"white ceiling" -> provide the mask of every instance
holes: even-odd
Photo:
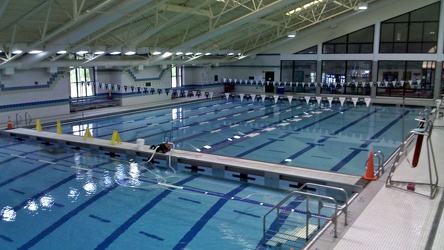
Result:
[[[261,52],[280,40],[287,37],[288,33],[304,30],[347,14],[355,12],[356,8],[364,3],[382,2],[391,0],[208,0],[124,0],[1,0],[0,6],[0,68],[31,68],[37,65],[45,66],[56,65],[67,66],[76,62],[86,65],[134,67],[140,65],[159,65],[171,63],[183,64],[190,63],[201,65],[235,60]],[[108,52],[114,49],[138,48],[138,54],[131,56],[94,55],[91,53],[104,46]],[[84,59],[76,60],[72,53],[82,49],[90,52]],[[155,48],[174,53],[170,56],[151,55]],[[11,50],[17,46],[21,46],[24,52],[13,55]],[[45,52],[35,55],[27,53],[32,49],[39,48]],[[194,53],[191,55],[175,55],[177,51]],[[71,52],[63,55],[55,54],[60,50]],[[212,52],[212,56],[199,55],[198,53]],[[227,52],[233,52],[234,56],[228,56]],[[285,14],[297,9],[292,15]]]

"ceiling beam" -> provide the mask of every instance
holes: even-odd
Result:
[[[10,1],[11,0],[3,0],[0,6],[0,18],[1,18],[7,6]]]
[[[194,8],[193,8],[182,6],[171,4],[162,4],[159,6],[159,10],[160,9],[173,12],[181,13],[185,13],[185,12],[189,14],[206,16],[211,18],[211,16],[212,16],[210,11],[201,9],[196,7]],[[204,6],[209,4],[205,2]]]
[[[200,44],[204,42],[214,38],[220,35],[228,32],[248,23],[260,18],[273,12],[280,8],[292,3],[294,1],[288,0],[278,0],[255,11],[247,14],[242,17],[236,19],[232,21],[220,26],[211,32],[207,32],[199,36],[184,42],[179,46],[182,48],[190,48],[195,47]],[[153,58],[147,59],[152,63],[157,63],[166,59],[166,58],[162,56],[158,56]],[[172,48],[172,52],[179,47]]]

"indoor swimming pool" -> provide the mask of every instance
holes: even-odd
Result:
[[[173,142],[177,149],[234,157],[333,172],[355,175],[362,175],[365,171],[365,164],[371,151],[376,152],[381,151],[387,159],[399,146],[404,134],[417,126],[415,119],[424,108],[402,108],[393,106],[359,105],[335,104],[331,107],[294,100],[291,104],[286,101],[275,102],[271,101],[259,102],[219,99],[147,110],[142,112],[123,114],[62,124],[62,133],[83,136],[86,128],[90,129],[94,138],[111,139],[114,131],[118,131],[121,141],[134,142],[141,137],[149,145],[156,145],[165,141]],[[55,123],[52,127],[43,127],[45,131],[56,131]]]
[[[13,138],[0,138],[0,164],[2,172],[0,176],[0,216],[0,245],[2,249],[217,249],[266,249],[263,245],[263,216],[275,205],[287,195],[287,191],[272,189],[246,183],[212,178],[208,176],[181,172],[169,167],[166,161],[155,164],[146,163],[148,159],[130,159],[126,156],[111,157],[105,153],[92,153],[87,150],[74,147],[62,147],[53,144]],[[306,200],[299,197],[292,200],[282,211],[288,216],[292,214],[297,217],[295,227],[304,225],[306,216]],[[305,239],[300,238],[294,243],[279,249],[299,248],[305,244]],[[266,230],[272,229],[276,222],[272,220],[266,222]],[[329,217],[333,212],[327,209],[322,211],[322,216]],[[310,219],[310,224],[316,225],[317,219]]]

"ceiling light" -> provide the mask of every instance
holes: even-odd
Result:
[[[123,50],[124,54],[127,55],[132,55],[136,54],[136,50],[135,46],[127,46],[129,47],[124,47]]]
[[[64,54],[68,52],[65,50],[61,50],[56,52],[58,54]]]
[[[102,45],[100,45],[96,47],[93,54],[98,55],[105,54],[106,50],[106,47]]]
[[[293,32],[289,32],[287,35],[287,37],[292,38],[296,37],[296,31],[291,31]]]
[[[210,53],[212,52],[208,52],[204,54],[207,56],[212,54]]]
[[[194,53],[192,52],[186,52],[185,55],[188,56],[192,55]]]
[[[14,54],[20,54],[24,51],[22,50],[26,50],[27,47],[26,44],[14,44],[11,49],[11,53]]]
[[[195,55],[198,56],[202,55],[204,53],[200,52],[196,52]]]
[[[39,49],[35,49],[30,51],[29,50],[29,54],[38,54],[43,52],[44,51]]]
[[[368,9],[368,5],[369,4],[365,3],[361,5],[357,8],[360,10],[367,10]]]
[[[81,55],[87,54],[89,52],[85,50],[79,50],[81,51],[77,51],[76,54]]]
[[[137,53],[134,51],[128,51],[123,54],[128,55],[133,55]]]
[[[16,47],[12,49],[12,54],[17,55],[15,54],[20,54],[24,51],[22,50],[18,47]]]
[[[163,55],[163,57],[168,57],[172,55],[173,54],[169,52],[165,52]]]
[[[122,48],[118,46],[116,47],[112,47],[107,50],[107,53],[111,55],[120,55],[122,53],[121,49]]]
[[[302,6],[290,11],[285,13],[285,14],[289,16],[297,13],[301,11],[309,8],[313,6],[321,3],[327,1],[325,0],[315,0],[313,1],[308,3]]]
[[[232,52],[230,52],[226,55],[231,56],[235,54]]]
[[[157,48],[153,48],[152,51],[152,55],[158,55],[162,54],[162,52],[161,48],[155,47]]]
[[[176,52],[176,55],[182,55],[184,53],[182,52]]]

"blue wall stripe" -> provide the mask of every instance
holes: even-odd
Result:
[[[201,218],[200,220],[195,223],[193,227],[189,230],[179,242],[173,249],[178,250],[185,249],[189,242],[191,242],[193,239],[208,222],[228,201],[228,199],[219,199]],[[243,184],[228,193],[227,192],[227,196],[234,196],[250,185],[247,184]]]
[[[20,103],[16,104],[2,105],[0,106],[0,110],[5,109],[16,109],[21,108],[19,109],[28,108],[36,108],[40,107],[53,106],[65,104],[69,104],[69,98],[67,98],[63,99],[50,100],[33,102]]]
[[[5,87],[5,85],[0,83],[0,91],[10,91],[25,90],[29,90],[45,88],[49,88],[54,82],[58,75],[66,73],[63,71],[59,71],[57,72],[52,74],[51,76],[46,83],[47,84],[41,85],[34,85],[23,86],[13,87]]]

